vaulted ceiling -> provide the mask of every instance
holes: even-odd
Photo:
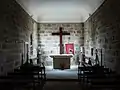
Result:
[[[101,4],[104,0],[17,0],[17,1],[31,16],[37,21],[43,23],[55,23],[53,22],[57,23],[61,22],[63,23],[66,22],[64,23],[72,22],[70,23],[79,22],[84,22],[89,16],[89,14],[92,14]]]

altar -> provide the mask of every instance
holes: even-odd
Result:
[[[70,69],[70,66],[71,62],[70,64],[71,60],[71,56],[72,57],[74,56],[71,54],[56,54],[54,55],[50,55],[51,58],[53,58],[53,68],[56,69]]]
[[[63,31],[61,30],[64,28],[60,27],[59,30],[59,32],[52,33],[52,35],[59,35],[60,37],[60,41],[59,39],[60,43],[60,49],[59,47],[60,51],[59,49],[60,53],[59,51],[60,54],[53,54],[49,56],[52,58],[53,58],[53,68],[56,69],[70,69],[70,68],[71,62],[70,64],[71,60],[71,57],[73,57],[74,52],[73,54],[74,51],[71,47],[70,49],[70,53],[72,51],[72,55],[71,53],[64,54],[64,50],[63,47],[64,45],[62,43],[62,35],[70,35],[70,33]]]

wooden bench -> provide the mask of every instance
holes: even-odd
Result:
[[[38,65],[33,65],[33,66],[28,68],[24,67],[21,68],[23,72],[24,70],[26,73],[26,70],[31,72],[34,73],[34,77],[37,77],[38,81],[39,80],[41,88],[42,87],[43,87],[46,81],[46,77],[45,68],[44,64],[40,65],[36,64]]]
[[[93,87],[91,88],[95,87],[94,88],[100,87],[98,88],[114,88],[119,87],[118,83],[120,83],[119,81],[120,81],[120,80],[117,80],[116,79],[110,71],[109,68],[99,67],[98,68],[94,67],[78,67],[78,81],[86,86]]]
[[[8,76],[1,76],[0,79],[0,87],[3,88],[4,88],[5,85],[9,85],[8,86],[10,85],[10,88],[14,88],[24,86],[22,87],[27,87],[27,89],[29,85],[31,89],[32,88],[34,89],[32,90],[36,90],[35,89],[36,84],[40,86],[42,88],[45,83],[46,80],[45,67],[41,67],[37,65],[30,67],[25,68],[27,67],[22,68],[24,67],[17,69],[15,69],[14,72],[11,72],[6,75]]]
[[[15,76],[14,74],[13,76],[11,75],[9,76],[1,76],[0,79],[0,87],[5,90],[6,89],[4,89],[6,85],[7,87],[11,89],[19,88],[23,87],[21,88],[26,88],[24,87],[29,88],[27,87],[33,88],[33,90],[35,89],[35,82],[34,84],[35,78],[27,77],[24,76],[24,77],[20,75],[19,76],[17,75]],[[36,80],[37,80],[37,79],[36,78]],[[7,85],[8,85],[9,86],[7,86]]]
[[[102,68],[103,70],[103,67],[101,67],[97,68],[99,67],[94,67],[88,66],[90,67],[78,67],[78,80],[81,81],[79,80],[84,79],[89,75],[91,75],[97,73],[96,71],[100,68]],[[106,68],[104,68],[104,73],[105,71],[107,73],[109,70]]]
[[[120,78],[115,76],[111,76],[107,77],[88,77],[88,78],[87,82],[89,87],[94,88],[113,88],[111,89],[119,88],[120,90]]]

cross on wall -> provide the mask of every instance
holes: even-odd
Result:
[[[70,35],[70,33],[64,31],[63,33],[62,29],[64,28],[60,27],[59,28],[59,32],[52,33],[52,35],[59,35],[60,39],[60,54],[63,54],[63,49],[62,46],[63,48],[62,37],[64,35]]]

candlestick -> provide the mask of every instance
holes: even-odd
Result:
[[[29,46],[28,47],[28,42],[26,42],[26,57],[27,55],[26,60],[27,58],[26,63],[28,63],[29,58],[28,54]]]
[[[23,58],[25,61],[26,57],[26,53],[25,42],[23,42]],[[23,63],[24,63],[24,62],[23,61]]]

